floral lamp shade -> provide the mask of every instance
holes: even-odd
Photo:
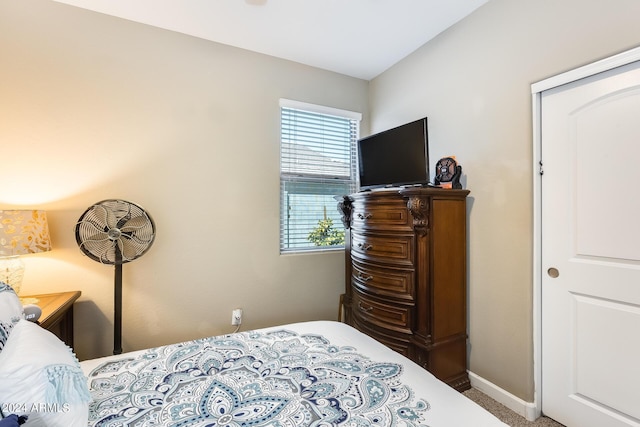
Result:
[[[0,280],[12,286],[17,294],[19,293],[24,273],[24,265],[18,256],[28,254],[51,251],[51,242],[46,213],[42,210],[0,210]]]

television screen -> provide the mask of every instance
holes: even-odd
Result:
[[[380,187],[392,187],[412,185],[425,185],[429,183],[429,167],[427,117],[404,125],[363,138],[358,141],[358,151],[360,188],[364,190]]]

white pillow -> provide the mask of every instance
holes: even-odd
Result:
[[[12,288],[4,282],[0,281],[0,350],[1,352],[10,334],[13,327],[20,319],[24,318],[23,307],[18,297]]]
[[[29,419],[24,426],[29,427],[43,426],[50,427],[85,427],[88,422],[88,405],[90,398],[86,379],[75,356],[70,349],[52,333],[25,319],[21,319],[15,325],[0,356],[0,402],[12,413],[28,415]]]

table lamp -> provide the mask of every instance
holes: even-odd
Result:
[[[25,269],[23,261],[20,259],[20,255],[51,251],[51,243],[46,214],[44,210],[0,210],[0,280],[11,286],[17,294],[19,294]]]

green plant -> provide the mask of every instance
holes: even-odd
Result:
[[[318,220],[318,226],[311,231],[308,236],[308,240],[318,246],[326,246],[343,245],[345,236],[344,230],[333,229],[333,221],[329,218]]]

